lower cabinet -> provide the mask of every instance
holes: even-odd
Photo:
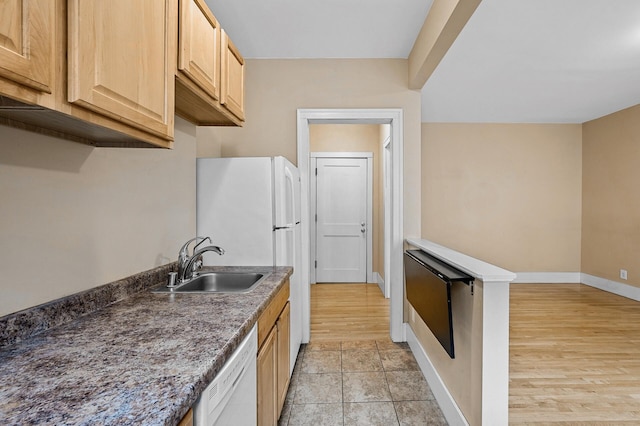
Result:
[[[277,368],[278,364],[277,353],[277,332],[274,326],[271,330],[259,351],[257,357],[257,377],[258,425],[273,425],[277,424],[277,395],[275,390],[277,383]]]
[[[290,377],[290,306],[288,301],[289,293],[289,282],[282,288],[258,320],[259,349],[257,356],[257,386],[258,426],[276,426],[282,410],[288,389]]]
[[[290,381],[290,305],[288,301],[276,323],[277,335],[277,391],[278,413],[281,413],[286,397]]]
[[[193,421],[193,409],[189,409],[189,410],[178,424],[178,426],[193,426],[194,422]]]

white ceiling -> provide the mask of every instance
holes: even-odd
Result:
[[[579,123],[640,103],[640,0],[483,0],[422,91],[422,122],[512,122]],[[205,0],[245,58],[407,58],[432,2],[427,0]]]
[[[407,58],[433,0],[206,0],[207,4],[245,58]]]
[[[483,0],[422,91],[422,122],[518,122],[541,123],[581,123],[640,103],[640,0]]]

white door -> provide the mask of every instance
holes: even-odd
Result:
[[[317,220],[316,229],[316,282],[367,282],[367,240],[369,232],[368,225],[368,162],[366,158],[317,158],[316,201]]]

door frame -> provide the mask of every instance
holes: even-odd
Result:
[[[303,343],[308,343],[310,338],[310,240],[309,221],[304,219],[309,217],[309,187],[310,183],[309,124],[391,124],[390,164],[391,194],[383,201],[390,204],[391,208],[390,226],[385,228],[385,245],[389,245],[388,253],[390,269],[385,271],[385,282],[389,280],[390,296],[390,337],[394,342],[406,341],[406,333],[403,324],[404,291],[403,266],[403,156],[403,111],[399,108],[391,109],[297,109],[297,161],[301,179],[302,257],[302,321]]]
[[[384,246],[383,265],[385,277],[384,283],[381,289],[383,291],[385,298],[390,298],[390,279],[385,279],[391,270],[390,261],[390,249],[391,245],[386,243],[388,237],[389,239],[391,234],[387,231],[391,229],[391,203],[387,201],[391,199],[391,175],[390,171],[391,167],[391,135],[389,135],[383,143],[382,152],[382,160],[383,186],[382,190],[384,207]]]
[[[373,227],[372,209],[373,199],[373,152],[310,152],[310,170],[315,170],[318,158],[342,158],[363,159],[367,159],[367,206],[366,219],[367,223],[366,234],[366,283],[377,283],[373,275],[372,231]],[[316,283],[316,268],[311,266],[311,262],[318,259],[316,251],[317,222],[314,218],[314,214],[317,214],[317,207],[316,203],[317,197],[317,174],[311,174],[309,189],[310,195],[310,209],[309,213],[310,229],[310,284]]]

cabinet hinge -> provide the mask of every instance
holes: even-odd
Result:
[[[314,266],[316,270],[317,268],[317,259],[314,263]]]
[[[317,177],[318,173],[318,169],[316,166],[315,170],[315,174]]]

